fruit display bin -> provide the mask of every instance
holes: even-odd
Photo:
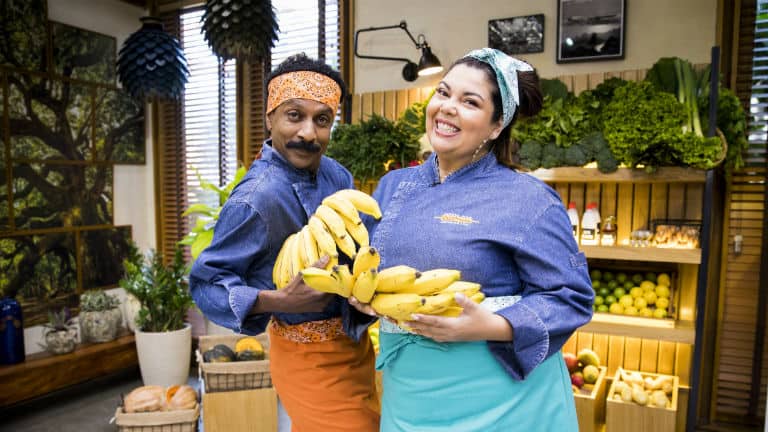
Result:
[[[199,374],[203,381],[205,393],[209,393],[240,390],[258,389],[272,386],[272,382],[269,367],[269,341],[265,333],[254,337],[260,341],[264,348],[266,356],[264,360],[227,362],[218,363],[204,362],[202,353],[216,345],[223,344],[233,349],[238,340],[245,336],[234,334],[232,335],[220,335],[200,336],[198,349],[196,353]]]
[[[606,430],[612,432],[644,432],[648,431],[661,432],[675,432],[678,407],[679,377],[673,376],[673,387],[669,406],[665,408],[657,407],[618,400],[613,397],[617,383],[621,380],[619,370],[614,377],[606,398]],[[661,374],[639,372],[642,377],[658,378]]]
[[[605,417],[607,382],[607,368],[604,366],[598,366],[599,372],[597,381],[593,384],[586,384],[580,389],[574,393],[575,404],[580,432],[596,432],[602,430],[602,426],[605,422]]]
[[[119,432],[193,432],[197,431],[199,412],[199,404],[193,409],[187,410],[165,411],[134,413],[124,413],[121,407],[117,408],[114,419]]]

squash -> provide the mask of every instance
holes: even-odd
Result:
[[[256,361],[265,359],[265,355],[264,351],[244,350],[236,353],[236,361]]]
[[[165,394],[166,392],[164,387],[155,385],[137,387],[124,397],[124,411],[127,413],[160,411],[164,408]]]
[[[172,411],[173,410],[181,410],[194,409],[197,403],[197,393],[190,385],[174,385],[167,388],[165,395],[165,402],[166,410]]]
[[[218,362],[230,362],[235,361],[236,357],[234,352],[226,345],[222,344],[218,344],[213,347],[207,351],[203,354],[203,358],[205,362],[217,363]]]
[[[236,342],[235,349],[235,353],[239,353],[245,351],[262,352],[263,354],[264,350],[263,346],[259,340],[253,337],[243,337]]]

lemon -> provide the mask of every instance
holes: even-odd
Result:
[[[654,291],[650,291],[645,293],[643,297],[645,300],[647,305],[653,305],[655,304],[657,300],[657,296]]]
[[[653,317],[653,310],[647,307],[640,309],[640,314],[641,316],[650,318]]]
[[[645,280],[641,282],[640,287],[641,287],[643,291],[653,291],[656,287],[656,285],[652,282],[648,280]]]
[[[671,284],[671,280],[669,275],[665,273],[660,273],[657,277],[657,284],[660,285],[670,286]]]
[[[630,295],[626,294],[619,299],[619,303],[625,308],[629,307],[633,305],[634,301],[633,297]]]
[[[653,317],[661,319],[666,318],[667,314],[666,310],[664,309],[658,309],[658,308],[653,311]]]
[[[633,305],[639,310],[641,310],[647,307],[647,303],[645,299],[642,297],[637,297],[639,298],[635,298],[634,303]]]
[[[666,310],[668,308],[669,304],[669,299],[665,297],[661,297],[657,299],[655,304],[657,309],[662,309]]]
[[[635,316],[639,315],[639,312],[637,308],[633,306],[632,306],[625,308],[624,313],[624,314],[630,316]]]
[[[623,306],[619,303],[617,302],[612,304],[611,304],[609,308],[609,312],[613,314],[623,314],[624,310]]]
[[[655,289],[655,294],[660,298],[669,298],[670,296],[670,289],[668,286],[662,285],[658,285]]]
[[[643,289],[639,287],[634,287],[630,290],[630,294],[633,298],[637,298],[642,296],[643,294]]]

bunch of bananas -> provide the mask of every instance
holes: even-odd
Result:
[[[325,198],[304,227],[298,232],[290,235],[284,242],[278,254],[272,273],[273,282],[278,289],[285,287],[298,273],[315,263],[321,257],[327,255],[331,257],[327,269],[334,269],[338,263],[339,251],[351,258],[357,256],[358,248],[369,246],[369,235],[360,217],[359,212],[370,215],[377,219],[381,218],[381,212],[377,202],[369,195],[363,192],[351,189],[343,189]]]
[[[304,282],[314,289],[347,297],[351,295],[363,303],[370,303],[372,308],[378,313],[391,318],[401,323],[410,320],[411,314],[415,313],[455,317],[462,313],[462,309],[455,301],[455,293],[460,292],[479,304],[484,298],[480,284],[462,281],[460,271],[451,269],[435,269],[421,272],[409,266],[401,265],[379,270],[380,256],[377,250],[371,246],[365,246],[360,248],[354,260],[352,270],[346,265],[335,265],[329,270],[309,267],[301,271]]]

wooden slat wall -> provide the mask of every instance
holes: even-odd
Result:
[[[242,99],[238,106],[242,107],[238,117],[242,126],[242,139],[238,140],[238,160],[248,167],[260,154],[262,145],[268,134],[266,130],[265,115],[265,94],[264,83],[266,78],[265,63],[258,63],[254,64],[244,63],[240,74],[243,78],[238,82],[242,83]]]

